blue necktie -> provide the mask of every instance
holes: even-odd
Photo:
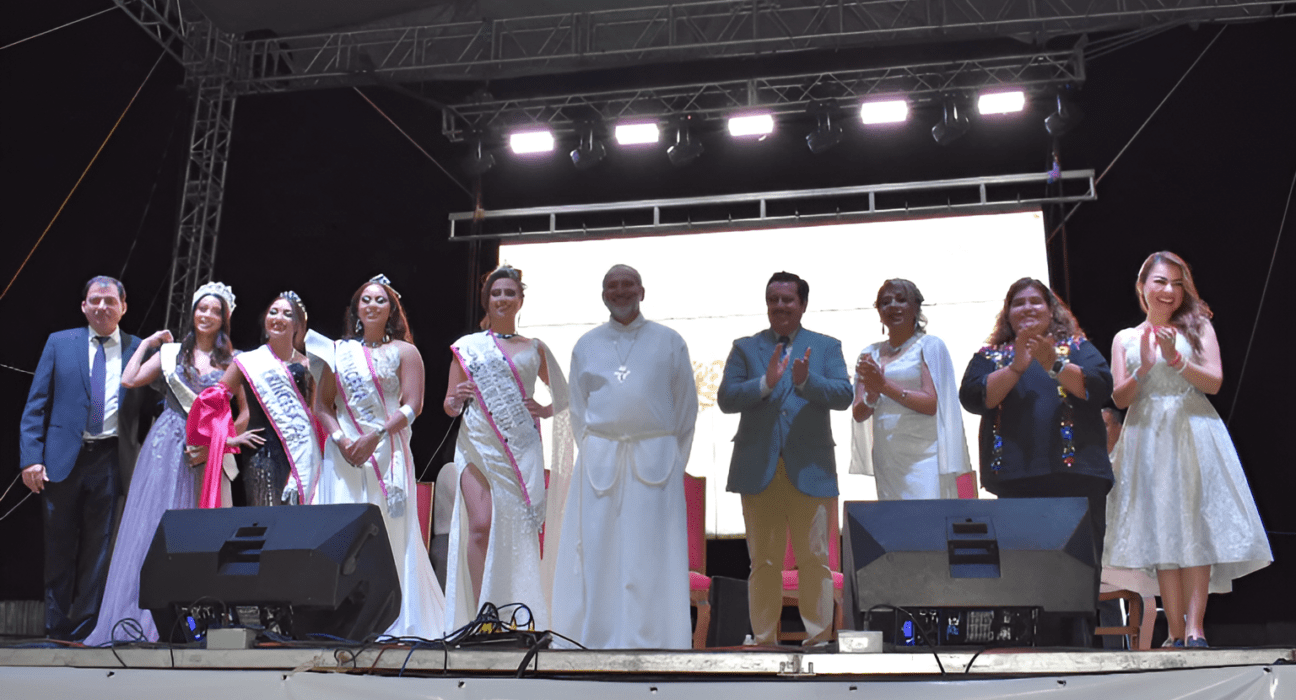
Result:
[[[783,359],[787,359],[791,352],[791,340],[789,336],[785,335],[780,337],[778,342],[783,346]]]
[[[106,356],[104,346],[109,336],[95,336],[94,340],[98,345],[95,354],[90,376],[90,408],[87,428],[87,432],[92,435],[97,435],[103,431],[105,403]]]

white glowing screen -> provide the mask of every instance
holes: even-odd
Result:
[[[810,291],[803,327],[841,339],[849,374],[861,349],[885,337],[873,303],[882,281],[899,276],[914,281],[924,296],[929,331],[946,342],[960,378],[968,360],[988,336],[1009,284],[1025,275],[1048,281],[1042,216],[1037,212],[1015,213],[767,230],[501,245],[500,261],[522,269],[527,288],[518,328],[523,334],[544,339],[567,370],[573,345],[582,334],[609,318],[601,299],[601,277],[613,264],[626,263],[640,270],[647,295],[641,307],[646,317],[676,329],[688,343],[702,402],[688,472],[707,479],[707,531],[710,536],[740,537],[744,530],[739,496],[724,491],[738,415],[722,414],[715,404],[715,393],[733,340],[768,328],[763,291],[771,273],[784,269],[807,279]],[[842,501],[876,499],[874,478],[849,473],[850,411],[836,411],[831,414]],[[977,465],[976,433],[979,417],[963,413],[972,464]]]

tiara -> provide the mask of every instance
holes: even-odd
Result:
[[[219,282],[210,281],[199,287],[195,292],[192,299],[192,305],[196,306],[199,300],[203,297],[209,295],[214,295],[224,300],[228,309],[229,313],[233,312],[236,306],[236,298],[230,286]]]
[[[281,293],[278,297],[287,299],[294,303],[300,307],[303,315],[303,321],[308,321],[308,313],[304,304],[301,298],[295,291],[288,290]]]
[[[396,290],[394,288],[390,279],[384,274],[380,273],[369,279],[367,282],[381,284],[395,294],[397,298],[401,298],[401,294]]]

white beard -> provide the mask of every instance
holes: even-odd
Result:
[[[636,301],[630,304],[620,306],[605,302],[605,305],[608,309],[613,317],[619,321],[622,319],[630,319],[637,315],[639,308],[639,303]]]

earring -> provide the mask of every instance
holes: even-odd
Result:
[[[355,324],[355,333],[359,335],[363,333],[363,329],[362,322],[357,317]]]

